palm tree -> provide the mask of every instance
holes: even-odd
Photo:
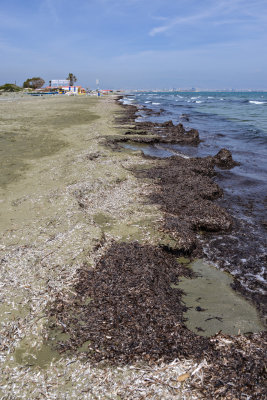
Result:
[[[74,84],[77,80],[76,76],[72,73],[69,73],[68,77],[65,79],[69,80],[70,84],[70,86],[74,86]]]

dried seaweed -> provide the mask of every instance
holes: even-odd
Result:
[[[146,121],[136,122],[137,114],[139,110],[137,106],[118,103],[122,106],[122,111],[117,114],[114,121],[121,127],[125,125],[129,128],[130,124],[130,130],[127,130],[124,137],[118,137],[107,140],[107,143],[114,148],[120,143],[129,141],[141,143],[175,143],[191,145],[197,145],[200,143],[199,132],[195,129],[185,130],[184,126],[180,123],[176,125],[170,120],[162,123]],[[146,112],[147,115],[159,115],[163,110],[154,113],[152,109],[146,108],[141,109]],[[122,99],[119,96],[118,102]]]
[[[222,208],[213,202],[223,195],[223,190],[211,179],[214,174],[215,158],[220,160],[220,155],[213,157],[185,159],[181,157],[172,157],[166,160],[158,160],[157,164],[151,168],[143,170],[140,168],[135,172],[138,177],[153,179],[155,185],[154,192],[149,195],[149,201],[160,205],[165,214],[165,219],[162,226],[162,230],[172,235],[176,242],[175,248],[176,252],[180,252],[188,255],[201,255],[201,247],[197,235],[199,231],[214,232],[230,231],[233,220],[228,213]]]
[[[161,359],[171,361],[178,357],[191,357],[200,358],[209,346],[208,340],[198,336],[188,330],[184,325],[183,314],[185,307],[181,302],[181,291],[170,286],[172,282],[176,282],[179,276],[192,274],[190,270],[181,265],[177,264],[175,257],[153,246],[143,246],[137,243],[113,243],[98,262],[95,269],[91,270],[84,266],[79,273],[79,281],[75,288],[79,299],[70,304],[59,298],[50,311],[50,316],[56,316],[58,326],[64,326],[66,332],[70,334],[71,338],[69,342],[65,343],[65,349],[77,348],[89,340],[88,357],[94,361],[107,360],[114,362],[130,362],[140,359],[153,361]],[[92,298],[91,302],[87,305],[82,302],[87,298]]]
[[[134,363],[143,360],[153,368],[163,361],[170,363],[176,360],[194,359],[199,363],[196,369],[190,370],[177,378],[177,383],[186,380],[193,393],[196,389],[206,399],[253,399],[261,400],[265,399],[266,360],[264,356],[266,333],[235,336],[219,334],[211,338],[203,338],[189,331],[183,324],[183,313],[185,309],[181,302],[181,290],[171,288],[169,283],[177,281],[180,276],[190,274],[188,269],[178,264],[173,256],[151,246],[142,246],[137,243],[113,243],[100,258],[94,269],[89,269],[86,265],[79,271],[75,300],[71,302],[59,297],[50,310],[50,316],[57,320],[54,324],[70,335],[70,340],[60,345],[61,351],[75,350],[85,343],[85,357],[93,362],[106,361],[116,364]],[[171,385],[170,390],[178,391],[180,387]],[[89,303],[85,303],[88,298],[92,299]]]
[[[266,332],[245,336],[228,336],[220,334],[211,339],[211,342],[214,347],[207,359],[208,361],[208,367],[204,369],[204,378],[200,387],[206,399],[227,399],[231,400],[240,399],[248,399],[261,400],[266,399],[266,343]]]

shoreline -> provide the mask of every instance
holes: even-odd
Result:
[[[218,152],[221,148],[225,147],[231,151],[235,160],[239,161],[241,165],[229,171],[217,169],[215,180],[224,191],[224,197],[215,201],[232,215],[234,224],[231,234],[216,234],[207,239],[203,238],[203,245],[207,259],[219,268],[235,276],[235,288],[261,306],[262,314],[266,313],[266,301],[264,297],[266,286],[266,239],[265,203],[266,159],[266,125],[264,121],[264,102],[256,102],[253,96],[237,97],[233,94],[228,96],[206,96],[202,93],[197,97],[193,95],[164,95],[158,94],[138,94],[129,98],[129,102],[137,101],[141,108],[139,120],[160,122],[172,118],[176,125],[181,121],[188,128],[200,129],[201,143],[195,147],[176,144],[137,145],[134,143],[129,145],[143,150],[144,154],[167,158],[174,154],[184,153],[188,157],[205,157]],[[144,112],[143,107],[151,107],[152,111]],[[229,254],[224,250],[229,248]]]
[[[58,135],[68,141],[68,145],[55,154],[42,159],[42,165],[36,160],[31,161],[24,177],[10,186],[18,192],[9,191],[9,205],[6,209],[5,216],[6,221],[13,219],[11,231],[5,233],[4,257],[6,294],[11,290],[14,298],[16,291],[26,297],[18,300],[19,308],[5,327],[7,333],[11,329],[14,333],[14,339],[7,338],[4,347],[8,353],[4,377],[12,383],[12,373],[9,379],[5,373],[13,368],[13,379],[21,373],[27,372],[27,377],[31,380],[34,375],[29,364],[35,361],[33,356],[40,357],[44,334],[47,333],[45,307],[60,296],[73,301],[73,293],[77,280],[77,270],[82,268],[84,264],[95,265],[105,259],[105,254],[114,239],[120,242],[138,240],[142,243],[150,243],[154,246],[163,243],[157,232],[158,221],[162,221],[162,213],[159,207],[143,201],[144,195],[151,196],[151,181],[146,178],[141,180],[132,173],[136,164],[143,166],[145,171],[153,165],[154,161],[141,158],[139,154],[124,151],[114,152],[106,146],[107,135],[113,138],[124,132],[124,128],[114,127],[113,116],[122,114],[120,107],[114,103],[113,98],[99,99],[104,106],[96,100],[91,108],[94,113],[101,114],[101,118],[88,123],[87,114],[90,100],[83,99],[55,100],[54,107],[62,115],[62,103],[69,113],[76,103],[76,114],[83,108],[84,116],[80,115],[81,123],[77,125],[77,121],[71,126],[65,125],[58,128]],[[79,365],[78,371],[85,371],[78,355],[70,355],[68,361],[53,362],[53,368],[63,369],[72,360]],[[177,376],[176,367],[185,363],[185,373],[190,370],[193,379],[197,374],[192,375],[194,360],[190,366],[185,361],[164,367],[172,377],[171,369]],[[182,392],[195,398],[200,398],[186,382],[185,387],[179,386],[177,393]],[[39,104],[46,107],[46,119],[50,106],[49,100],[35,99],[28,102],[33,106]],[[14,347],[21,350],[20,355],[25,366],[18,367],[13,358]],[[7,271],[11,268],[18,268],[20,282]],[[253,345],[259,340],[257,335],[253,335],[250,340]],[[25,225],[25,213],[30,204],[31,211],[27,215],[28,220]],[[36,341],[37,355],[29,343]],[[49,210],[50,216],[42,215],[41,209]],[[241,340],[248,346],[245,337],[230,340]],[[23,345],[19,344],[23,338],[29,338]],[[169,395],[169,389],[163,386],[167,392],[161,398]],[[18,382],[17,389],[21,392],[22,388]],[[125,373],[126,378],[130,371],[126,368]],[[64,378],[61,382],[61,390],[64,385]],[[34,181],[34,190],[30,187]],[[88,144],[90,151],[83,144]],[[11,277],[14,283],[8,282]]]
[[[140,110],[138,106],[134,105],[123,104],[126,115],[129,115],[130,129],[125,131],[124,135],[114,140],[112,144],[121,145],[125,148],[124,142],[133,143],[133,146],[126,146],[133,150],[141,150],[143,158],[157,160],[156,165],[147,171],[137,170],[142,178],[148,177],[155,182],[155,194],[148,200],[152,204],[159,204],[164,215],[165,221],[159,228],[171,235],[174,241],[170,240],[169,251],[178,255],[190,257],[203,257],[212,265],[216,264],[216,258],[209,262],[201,249],[207,243],[216,235],[223,234],[227,237],[237,225],[235,215],[229,213],[229,206],[224,208],[223,189],[214,181],[220,171],[229,170],[240,164],[233,160],[230,152],[225,149],[221,149],[216,156],[196,157],[185,157],[181,154],[170,157],[145,155],[143,146],[149,143],[161,143],[167,140],[171,143],[179,143],[186,146],[190,141],[192,146],[197,146],[201,139],[195,129],[186,131],[180,123],[176,126],[170,121],[161,123],[146,121],[133,122]],[[231,287],[243,298],[254,304],[260,313],[263,324],[266,324],[265,303],[262,295],[246,292],[236,277],[231,275],[231,270],[226,270],[232,277]],[[146,107],[141,106],[142,113],[153,116],[153,110]],[[181,239],[184,243],[184,247],[176,244]],[[134,147],[137,142],[141,147]]]
[[[234,281],[231,286],[239,293],[255,305],[260,313],[263,322],[266,324],[266,302],[264,296],[264,284],[257,283],[255,289],[252,280],[247,282],[241,273],[246,274],[245,265],[237,275],[238,265],[238,259],[241,258],[243,263],[245,257],[251,257],[250,253],[242,254],[242,243],[237,255],[234,258],[235,244],[234,237],[241,241],[245,240],[244,248],[247,249],[251,240],[254,246],[256,240],[253,235],[253,233],[246,229],[246,224],[240,220],[238,205],[234,203],[234,199],[229,198],[230,183],[235,184],[235,181],[227,180],[228,185],[226,188],[225,183],[221,177],[227,175],[229,170],[241,164],[233,160],[230,152],[220,150],[218,154],[213,157],[216,169],[213,171],[209,171],[209,176],[212,178],[213,182],[217,182],[217,194],[215,191],[214,203],[219,206],[218,211],[227,209],[228,219],[232,221],[230,229],[204,228],[200,235],[201,246],[209,250],[205,256],[208,262],[233,276]],[[189,146],[197,147],[203,140],[195,129],[184,129],[181,123],[175,126],[172,121],[162,122],[158,123],[156,117],[167,114],[164,109],[157,110],[149,108],[147,105],[137,105],[125,103],[123,106],[128,112],[131,123],[130,129],[124,133],[125,136],[117,139],[116,143],[134,151],[141,151],[144,157],[158,159],[160,163],[172,168],[171,162],[172,156],[179,156],[186,159],[197,160],[201,162],[205,160],[211,160],[212,156],[189,156],[182,154],[184,145],[187,150]],[[180,144],[179,151],[171,150],[174,144]],[[135,127],[133,124],[134,118],[141,115],[142,120],[138,119]],[[189,121],[189,115],[182,114],[182,120]],[[251,208],[250,208],[244,210],[245,217],[251,213]],[[240,199],[239,204],[245,203],[246,199]],[[253,266],[247,265],[249,271],[253,270]],[[222,241],[218,240],[221,233],[224,240]],[[195,132],[194,136],[190,137],[190,132]],[[211,199],[210,195],[204,195],[207,199]],[[260,262],[264,263],[264,253]],[[257,263],[256,272],[260,268]],[[225,195],[226,190],[228,192],[226,200]],[[173,132],[173,137],[168,133]],[[228,255],[232,253],[232,258]],[[258,257],[256,262],[259,263]],[[222,159],[220,163],[220,156]]]

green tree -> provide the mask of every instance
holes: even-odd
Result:
[[[29,88],[36,89],[40,88],[44,85],[45,81],[40,77],[32,77],[34,78],[29,78],[23,83],[23,87],[25,88]]]
[[[76,76],[72,73],[69,73],[68,77],[66,79],[70,81],[70,86],[74,86],[74,84],[77,80]]]

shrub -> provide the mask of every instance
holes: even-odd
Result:
[[[12,92],[17,92],[22,90],[22,88],[14,84],[7,83],[5,84],[1,86],[0,85],[0,89],[1,91]]]

